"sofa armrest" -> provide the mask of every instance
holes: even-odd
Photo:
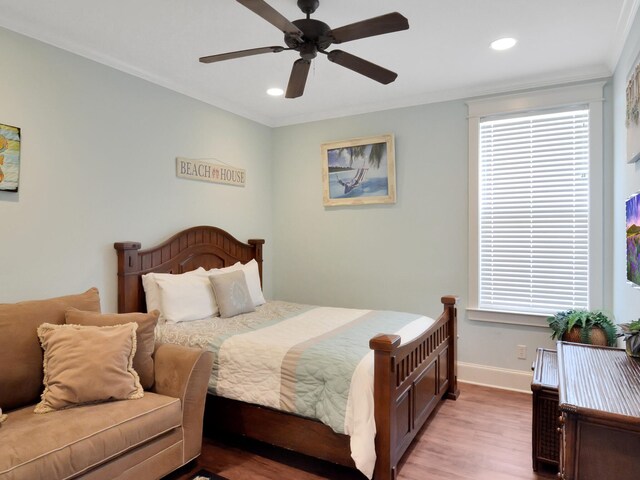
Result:
[[[182,424],[184,444],[183,457],[183,462],[186,463],[199,455],[201,451],[204,408],[208,384],[213,362],[213,353],[205,350],[170,344],[156,344],[154,355],[155,371],[155,383],[152,389],[153,392],[181,399],[183,418]]]

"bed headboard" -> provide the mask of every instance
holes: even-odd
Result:
[[[114,243],[118,259],[118,313],[139,312],[146,312],[145,293],[142,284],[141,275],[152,272],[178,274],[197,269],[200,265],[206,269],[230,266],[239,261],[245,263],[253,259],[257,260],[262,283],[262,251],[263,239],[250,239],[247,244],[238,240],[224,230],[209,226],[198,226],[181,231],[159,245],[143,250],[139,242],[120,242]]]

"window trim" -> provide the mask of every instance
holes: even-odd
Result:
[[[485,117],[533,113],[539,110],[581,105],[588,106],[590,119],[589,130],[590,151],[589,161],[589,308],[603,305],[604,295],[604,187],[603,89],[606,82],[602,81],[499,96],[468,101],[469,140],[469,273],[467,317],[471,320],[548,328],[545,315],[487,310],[478,308],[479,278],[479,163],[479,132],[480,120]]]

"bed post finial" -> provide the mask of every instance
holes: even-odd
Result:
[[[444,310],[448,317],[449,329],[449,335],[451,342],[448,349],[448,381],[447,398],[449,399],[456,400],[460,393],[457,384],[457,310],[456,305],[458,298],[455,296],[450,295],[448,296],[444,296],[440,299],[444,306]]]
[[[253,246],[255,250],[254,258],[258,264],[260,280],[262,285],[264,285],[263,280],[263,268],[262,270],[263,259],[262,248],[265,241],[264,239],[249,239],[248,244]]]
[[[118,313],[124,313],[141,311],[139,303],[136,298],[139,298],[138,290],[141,288],[137,277],[129,274],[140,269],[138,251],[141,247],[140,242],[117,242],[113,244],[117,252],[118,261],[117,266],[118,270],[117,274],[119,278],[118,283]],[[133,295],[128,293],[133,291]]]
[[[113,247],[117,250],[118,260],[118,274],[125,273],[137,267],[135,260],[137,257],[137,251],[141,248],[141,244],[138,242],[116,242]]]

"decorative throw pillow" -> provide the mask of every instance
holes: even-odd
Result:
[[[248,289],[254,306],[258,306],[266,303],[262,290],[261,285],[258,265],[256,260],[253,259],[245,264],[238,262],[232,266],[219,269],[208,270],[209,276],[214,275],[219,275],[221,274],[240,270],[244,272]]]
[[[108,326],[121,325],[133,322],[137,323],[136,342],[136,351],[133,360],[133,367],[140,377],[140,382],[144,390],[148,390],[153,386],[154,380],[154,364],[153,355],[155,347],[155,329],[158,319],[159,311],[155,310],[149,313],[103,314],[92,312],[86,312],[73,308],[66,310],[66,323],[70,324],[86,326]]]
[[[180,274],[158,273],[149,273],[141,276],[146,301],[147,313],[156,310],[160,311],[159,322],[162,323],[166,320],[162,310],[159,287],[157,283],[157,279],[167,277],[172,278],[193,275],[202,275],[206,276],[206,272],[204,268],[200,267],[198,269]]]
[[[218,309],[211,286],[207,277],[203,275],[181,275],[170,277],[158,277],[157,281],[160,291],[162,311],[168,323],[175,323],[202,319],[217,315]]]
[[[243,270],[232,271],[232,272],[215,275],[210,276],[210,280],[222,318],[228,318],[236,315],[255,311]]]
[[[104,327],[69,325],[57,325],[45,323],[38,328],[38,334],[44,353],[44,388],[40,403],[35,406],[35,413],[43,413],[87,403],[95,403],[103,401],[141,398],[144,394],[139,378],[132,365],[136,349],[136,323]]]

